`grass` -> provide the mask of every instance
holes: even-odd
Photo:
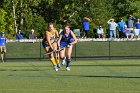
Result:
[[[87,60],[83,61],[74,61],[72,62],[71,71],[69,72],[66,71],[64,66],[57,72],[54,71],[50,62],[41,61],[39,62],[10,62],[0,63],[0,93],[139,93],[140,91],[140,60],[92,60],[90,61]]]

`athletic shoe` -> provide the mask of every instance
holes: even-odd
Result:
[[[55,71],[58,71],[58,68],[56,64],[54,67]]]
[[[66,67],[66,70],[69,71],[70,71],[70,67]]]

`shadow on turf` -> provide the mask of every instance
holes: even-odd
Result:
[[[111,67],[115,66],[113,67],[120,66],[140,66],[140,64],[100,64],[96,65],[71,65],[74,66],[113,66]]]
[[[49,71],[44,71],[40,73],[42,73],[45,75],[39,75],[33,76],[35,75],[31,76],[33,75],[22,75],[12,74],[8,74],[8,76],[12,77],[10,76],[15,77],[24,77],[37,78],[133,78],[131,79],[136,78],[140,78],[139,76],[114,76],[116,75],[112,76],[106,75],[102,76],[92,75],[61,75],[51,74],[47,72]]]
[[[4,67],[34,67],[32,66],[1,66]],[[38,67],[51,67],[49,66],[45,66],[47,65],[43,66],[35,66]]]
[[[37,78],[140,78],[140,77],[136,77],[132,76],[134,77],[130,76],[86,76],[82,75],[84,76],[80,75],[82,76],[78,75],[80,76],[76,75],[51,75],[47,76],[49,75],[38,76],[26,75],[22,75],[24,76],[20,75],[20,76],[15,74],[10,74],[7,76],[14,77],[24,77]]]
[[[91,78],[140,78],[140,77],[136,77],[132,76],[134,77],[130,76],[87,76],[89,75],[86,76],[82,75],[84,76],[80,75],[82,76],[78,75],[80,76],[76,75],[61,75],[65,77],[65,76],[68,77],[83,77],[88,78],[86,77]]]
[[[4,68],[0,68],[0,71],[40,71],[51,70],[46,68],[44,69],[39,69],[35,68],[29,69],[28,68],[26,69],[27,68],[23,69],[25,68],[21,69],[23,68],[17,69],[10,69]]]

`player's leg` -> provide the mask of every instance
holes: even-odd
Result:
[[[66,60],[65,53],[65,48],[67,45],[67,43],[65,42],[60,42],[60,48],[63,48],[61,49],[63,50],[59,51],[59,55],[61,60],[61,64],[64,65],[65,63],[65,58]]]
[[[58,71],[58,66],[57,68],[56,60],[53,55],[54,55],[52,52],[50,55],[49,53],[49,58],[51,62],[52,63],[55,70],[56,71]]]
[[[0,46],[0,50],[1,58],[2,62],[4,62],[4,55],[3,48],[4,47]]]
[[[59,52],[60,57],[61,61],[61,64],[64,65],[65,63],[66,58],[65,55],[65,48]]]
[[[56,50],[54,53],[54,56],[57,67],[60,68],[60,59],[59,54],[57,50],[57,43],[53,43],[52,45],[55,51]]]
[[[2,60],[4,64],[4,60],[6,51],[6,46],[3,46],[2,48],[2,52],[1,56],[2,54]]]
[[[71,60],[72,48],[73,46],[72,45],[67,48],[66,49],[66,70],[69,71],[70,71],[70,66]]]
[[[45,43],[44,44],[42,44],[46,53],[49,53],[48,55],[49,55],[49,59],[53,65],[53,67],[54,67],[55,71],[58,71],[58,69],[56,64],[56,61],[55,61],[54,55],[53,55],[53,52],[51,52],[53,50],[48,46]],[[50,53],[49,52],[50,52]]]

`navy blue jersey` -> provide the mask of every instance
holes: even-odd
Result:
[[[0,36],[0,46],[5,46],[6,44],[6,36]]]
[[[69,43],[73,42],[74,40],[71,34],[71,30],[68,35],[67,37],[64,32],[63,30],[60,34],[62,35],[62,38],[60,42],[60,46],[63,47],[68,47],[66,46],[70,44]]]

